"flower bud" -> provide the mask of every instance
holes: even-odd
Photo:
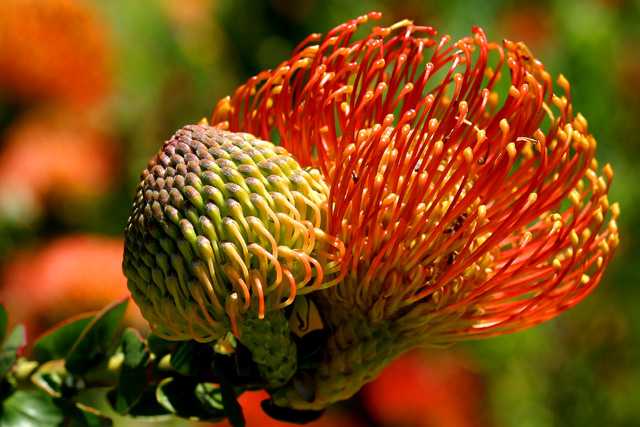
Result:
[[[275,330],[280,338],[278,346],[291,345],[287,318],[279,312],[294,301],[294,296],[337,283],[333,263],[341,250],[340,243],[320,230],[326,220],[328,188],[319,174],[304,170],[284,149],[244,133],[230,133],[205,125],[185,126],[168,140],[142,173],[131,215],[126,227],[123,269],[133,298],[153,330],[161,337],[171,340],[194,339],[203,343],[221,338],[231,331],[249,345],[257,345],[258,341],[269,342],[269,336],[259,340],[252,336],[242,337],[245,326],[249,334],[262,334]],[[290,370],[295,370],[295,348],[289,350]],[[286,374],[276,372],[276,384],[289,380]]]

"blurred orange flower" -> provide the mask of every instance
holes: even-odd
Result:
[[[114,174],[115,147],[102,132],[77,116],[71,117],[60,112],[50,114],[42,113],[27,117],[15,123],[6,132],[3,138],[3,150],[0,154],[0,181],[2,188],[0,194],[4,203],[9,203],[13,200],[26,198],[33,201],[32,211],[42,209],[41,203],[47,200],[57,200],[71,198],[91,198],[104,193],[111,185]]]
[[[516,5],[510,8],[505,9],[497,18],[497,26],[500,30],[502,34],[507,35],[514,40],[519,40],[525,43],[529,48],[537,51],[542,49],[546,45],[551,44],[556,37],[555,33],[556,31],[551,14],[548,13],[548,8],[541,4],[529,4],[525,5]]]
[[[42,249],[21,252],[10,259],[1,275],[0,295],[9,309],[13,320],[17,322],[24,322],[27,326],[30,337],[34,337],[50,327],[76,314],[101,309],[118,298],[128,294],[126,280],[121,271],[123,239],[92,235],[73,235],[57,239]],[[129,304],[126,317],[128,323],[139,327],[145,325],[135,304]]]
[[[476,427],[489,425],[482,398],[484,389],[482,378],[474,371],[470,359],[458,351],[444,351],[428,352],[417,350],[405,354],[390,364],[375,381],[365,385],[362,390],[364,402],[372,417],[382,425],[389,426],[424,427]]]
[[[19,100],[42,98],[61,100],[77,105],[86,105],[103,98],[111,83],[111,50],[106,25],[90,2],[79,0],[3,0],[0,4],[0,29],[0,90]]]

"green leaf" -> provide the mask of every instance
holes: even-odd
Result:
[[[64,367],[63,361],[59,360],[44,363],[32,377],[32,382],[51,397],[53,404],[59,408],[65,416],[70,418],[83,426],[99,427],[112,425],[112,421],[95,409],[74,401],[68,398],[76,394],[76,390],[73,386],[73,382],[69,383],[72,378]]]
[[[101,361],[107,352],[116,334],[119,323],[125,312],[129,297],[127,296],[114,302],[98,313],[92,321],[85,329],[77,340],[67,356],[65,366],[68,371],[75,375],[82,376]]]
[[[211,383],[200,383],[196,385],[194,392],[201,405],[211,414],[219,414],[219,417],[226,418],[224,407],[222,400],[222,394],[219,385]]]
[[[19,324],[9,333],[4,341],[0,350],[0,380],[2,379],[15,363],[26,344],[26,333],[24,325]]]
[[[13,393],[17,390],[18,386],[16,379],[13,377],[7,377],[0,381],[0,403],[7,398]]]
[[[112,426],[113,422],[95,409],[67,399],[61,398],[53,398],[54,404],[68,417],[77,422],[82,426],[95,427]]]
[[[318,411],[306,410],[296,410],[288,408],[279,407],[272,404],[271,400],[268,399],[261,402],[261,406],[264,412],[272,418],[280,421],[297,424],[305,424],[319,419],[325,412],[325,410]]]
[[[241,427],[245,426],[245,421],[242,409],[237,400],[237,397],[233,389],[229,375],[230,373],[235,372],[235,365],[233,360],[231,357],[218,354],[215,354],[213,363],[214,371],[219,380],[222,402],[228,419],[232,427]]]
[[[64,359],[69,353],[71,349],[84,330],[94,319],[97,312],[91,312],[78,315],[68,319],[50,329],[43,334],[35,341],[33,350],[34,358],[40,363],[44,363],[51,360]]]
[[[140,418],[156,418],[163,417],[161,418],[171,417],[171,415],[164,406],[159,403],[156,398],[156,386],[149,386],[142,395],[136,404],[128,410],[127,414],[130,416]],[[115,409],[117,394],[118,393],[116,389],[112,389],[107,392],[107,399],[113,408]]]
[[[65,417],[62,410],[54,404],[53,400],[50,396],[38,391],[33,392],[17,391],[2,402],[2,411],[0,411],[0,425],[5,426],[19,427],[42,426],[55,426],[59,425],[63,422]]]
[[[7,330],[8,326],[8,315],[5,305],[4,307],[4,303],[0,298],[0,343],[2,343],[6,335]]]
[[[52,361],[48,365],[43,365],[31,378],[32,382],[41,389],[53,397],[61,397],[66,390],[63,389],[64,385],[64,379],[61,373],[64,369],[62,365],[61,361]]]
[[[129,328],[124,331],[122,338],[122,348],[125,358],[121,369],[114,409],[120,413],[126,413],[139,401],[148,386],[151,364],[150,353],[139,332],[133,328]]]
[[[178,343],[173,352],[170,361],[172,368],[184,375],[190,376],[194,376],[210,370],[213,359],[213,349],[210,344],[199,343],[196,341],[192,340],[190,341],[183,341]]]
[[[197,396],[195,391],[198,385],[196,380],[188,378],[165,378],[158,386],[156,393],[157,401],[170,412],[180,417],[192,420],[215,422],[222,421],[225,415],[212,405],[207,402],[204,406]]]
[[[161,359],[164,356],[171,353],[176,345],[177,345],[177,341],[169,341],[162,338],[152,332],[150,332],[147,337],[147,346],[150,352],[155,355],[157,360]]]

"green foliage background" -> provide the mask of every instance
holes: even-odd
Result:
[[[246,79],[264,69],[276,67],[309,33],[326,31],[347,20],[373,10],[383,11],[383,25],[407,18],[457,39],[469,34],[471,26],[482,26],[491,40],[523,39],[554,77],[562,72],[571,83],[574,112],[582,112],[598,142],[599,164],[611,163],[616,174],[609,200],[621,202],[621,245],[599,287],[583,303],[552,321],[523,332],[494,339],[463,344],[476,358],[487,383],[485,401],[494,426],[640,426],[640,279],[640,252],[637,247],[640,216],[640,132],[640,0],[479,1],[363,0],[356,2],[333,0],[296,1],[292,0],[187,1],[206,5],[196,23],[179,23],[167,13],[167,1],[93,0],[110,25],[115,49],[115,88],[100,110],[121,142],[121,175],[113,178],[116,184],[108,194],[80,210],[55,212],[33,221],[15,220],[22,215],[0,217],[0,263],[6,264],[11,254],[22,247],[42,245],[54,237],[78,231],[121,236],[140,171],[162,143],[178,128],[210,116],[217,100],[229,94]],[[0,97],[0,132],[12,124],[23,107]]]

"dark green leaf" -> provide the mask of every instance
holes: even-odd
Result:
[[[73,385],[68,383],[68,380],[72,378],[64,368],[63,361],[58,360],[44,363],[31,378],[33,383],[50,396],[54,405],[58,407],[66,417],[68,417],[83,426],[108,426],[112,425],[111,420],[104,416],[99,411],[68,399],[68,397],[76,394],[76,390]]]
[[[200,400],[196,395],[195,390],[198,384],[195,380],[187,378],[165,378],[158,386],[156,393],[157,401],[169,411],[174,414],[180,417],[195,420],[217,422],[224,419],[224,413],[222,413],[210,405],[202,405]],[[209,409],[214,409],[213,413],[209,412]]]
[[[190,376],[194,376],[206,371],[210,371],[213,358],[213,349],[210,344],[199,343],[196,341],[193,340],[189,341],[183,341],[178,343],[173,352],[170,361],[172,368],[184,375]]]
[[[62,359],[68,355],[72,347],[82,333],[94,318],[97,312],[93,312],[79,315],[66,320],[47,331],[35,341],[33,351],[34,357],[40,364],[51,360]]]
[[[18,386],[17,382],[14,377],[7,377],[0,381],[0,402],[9,397],[13,392],[17,390]]]
[[[127,414],[133,417],[153,417],[172,416],[156,399],[156,386],[149,386],[142,395],[137,403],[133,407],[128,410]],[[107,392],[107,398],[112,407],[115,409],[117,394],[117,389],[113,389]]]
[[[229,375],[235,371],[235,365],[232,357],[216,354],[213,362],[214,371],[219,380],[222,401],[227,417],[232,427],[242,427],[245,425],[245,421],[241,406],[239,404],[231,383]]]
[[[37,391],[33,392],[17,391],[2,402],[2,411],[0,411],[0,425],[5,426],[20,427],[43,426],[58,426],[63,422],[65,417],[62,410],[55,405],[52,398],[44,393]]]
[[[0,298],[0,343],[2,343],[5,337],[7,331],[8,325],[8,314],[3,302]]]
[[[222,394],[220,388],[217,384],[209,383],[200,383],[196,385],[194,392],[201,405],[211,414],[219,414],[219,417],[226,418],[224,407],[222,400]]]
[[[176,341],[169,341],[162,338],[152,332],[151,331],[147,337],[147,345],[151,353],[155,355],[158,360],[167,354],[170,354],[173,350],[177,343]]]
[[[63,398],[52,398],[55,404],[65,415],[78,423],[82,426],[95,427],[109,426],[113,425],[112,421],[96,410],[79,403]]]
[[[65,368],[74,375],[82,376],[89,370],[100,362],[105,355],[116,334],[119,323],[125,312],[129,298],[128,296],[120,299],[111,304],[97,314],[93,320],[82,333],[74,345],[66,358]]]
[[[26,332],[23,324],[19,324],[9,333],[4,341],[0,350],[0,381],[16,362],[22,350],[26,344]]]
[[[279,407],[272,404],[271,400],[264,400],[261,404],[263,411],[272,418],[280,421],[298,424],[305,424],[317,420],[324,414],[325,410],[320,411],[304,410],[297,410]]]
[[[33,383],[41,389],[46,392],[53,397],[61,397],[63,392],[63,388],[64,382],[63,378],[55,371],[50,372],[39,370],[31,378]]]
[[[114,409],[120,413],[125,413],[136,404],[146,390],[148,384],[151,367],[151,363],[149,351],[145,343],[137,330],[129,328],[124,331],[122,338],[122,348],[125,358],[121,369]]]
[[[75,395],[77,391],[74,384],[76,381],[65,368],[63,360],[56,360],[43,363],[31,377],[31,381],[38,387],[53,397],[61,397],[65,398]]]

